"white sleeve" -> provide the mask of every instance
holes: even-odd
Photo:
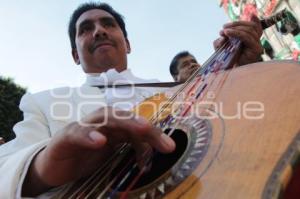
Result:
[[[34,96],[27,94],[22,97],[20,108],[23,112],[24,116],[24,120],[18,123],[14,127],[14,131],[16,135],[16,138],[7,143],[0,146],[0,198],[20,198],[20,192],[21,188],[29,166],[32,159],[37,152],[47,145],[49,141],[51,136],[47,120],[45,116],[38,105],[34,100]]]

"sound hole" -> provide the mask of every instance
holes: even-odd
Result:
[[[299,184],[300,186],[300,159],[296,160],[298,161],[293,169],[293,174],[290,180],[286,189],[282,195],[284,196],[281,198],[289,199],[299,199],[300,193]]]
[[[156,152],[154,154],[152,161],[152,165],[150,170],[142,176],[140,178],[134,186],[133,189],[136,189],[142,187],[151,183],[173,167],[174,165],[180,158],[185,151],[188,143],[188,139],[186,135],[186,133],[179,129],[178,129],[172,134],[171,138],[175,141],[176,145],[176,148],[174,152],[169,154],[164,154]],[[124,191],[130,183],[134,178],[139,171],[139,169],[136,169],[126,182],[119,190],[120,191]],[[167,134],[170,130],[168,128],[165,133]],[[116,186],[118,185],[113,185]]]

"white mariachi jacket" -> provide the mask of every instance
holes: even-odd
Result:
[[[35,154],[45,147],[55,133],[71,122],[78,121],[82,118],[98,108],[109,105],[115,105],[119,108],[123,108],[130,109],[127,103],[123,106],[123,102],[131,102],[132,107],[146,98],[151,96],[156,93],[164,89],[150,88],[137,88],[132,91],[125,88],[118,88],[117,93],[121,93],[121,95],[113,96],[113,89],[100,89],[86,84],[81,87],[77,88],[64,87],[32,94],[25,94],[21,100],[20,107],[24,114],[24,120],[18,123],[14,127],[14,132],[17,134],[15,139],[5,144],[0,146],[0,198],[21,198],[21,188],[29,166]],[[142,80],[131,75],[127,70],[124,76],[129,79],[137,83],[153,82],[153,80]],[[56,190],[54,189],[38,197],[39,198],[49,198]]]

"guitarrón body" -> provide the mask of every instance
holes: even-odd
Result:
[[[207,81],[206,91],[195,101],[193,107],[204,101],[209,102],[195,108],[205,116],[213,116],[215,117],[199,118],[193,115],[192,120],[173,124],[182,129],[188,140],[176,161],[151,181],[131,189],[126,197],[143,199],[154,198],[168,198],[233,199],[279,198],[280,193],[288,183],[292,173],[292,167],[300,152],[300,65],[294,62],[283,61],[279,62],[271,62],[257,63],[210,75]],[[148,99],[135,108],[135,112],[147,118],[151,117],[158,110],[153,110],[153,104],[159,108],[168,98],[168,94],[161,94]],[[103,193],[102,187],[106,187],[108,183],[104,181],[90,198],[95,198]],[[73,198],[85,198],[86,193],[78,192]],[[160,119],[162,122],[172,109],[162,114]],[[184,142],[185,138],[178,138],[177,145],[182,149],[180,142]],[[187,97],[187,93],[177,98],[178,102]],[[108,196],[112,189],[108,189],[103,196]],[[179,87],[171,89],[170,93],[175,92]],[[113,198],[117,198],[123,194],[115,194]],[[62,194],[61,199],[71,196]],[[158,161],[152,164],[163,164]],[[191,122],[191,127],[185,124]],[[97,181],[101,180],[101,174]]]
[[[232,71],[227,71],[228,75],[220,90],[217,81],[225,76],[220,72],[203,98],[215,102],[213,107],[223,111],[218,117],[224,117],[225,131],[221,132],[220,118],[211,119],[213,137],[218,136],[210,145],[207,153],[193,173],[171,192],[166,194],[165,198],[201,198],[215,199],[226,198],[230,199],[237,198],[249,199],[258,198],[279,198],[280,193],[288,183],[292,173],[291,167],[300,152],[300,71],[300,65],[296,62],[268,62],[249,65],[237,68]],[[208,162],[213,160],[212,164],[207,168]],[[220,151],[216,154],[217,149],[222,144]],[[213,101],[209,95],[215,94]],[[248,112],[245,110],[248,103]],[[259,107],[254,103],[260,103]],[[150,116],[149,112],[144,116]],[[204,169],[202,164],[206,165]]]

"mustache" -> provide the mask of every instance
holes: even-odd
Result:
[[[89,48],[88,49],[90,53],[93,53],[99,46],[104,45],[108,45],[106,44],[110,45],[115,46],[115,42],[111,40],[106,38],[107,39],[103,39],[101,38],[96,40],[89,46]]]
[[[199,64],[192,64],[189,69],[190,70],[195,70],[201,67]]]

